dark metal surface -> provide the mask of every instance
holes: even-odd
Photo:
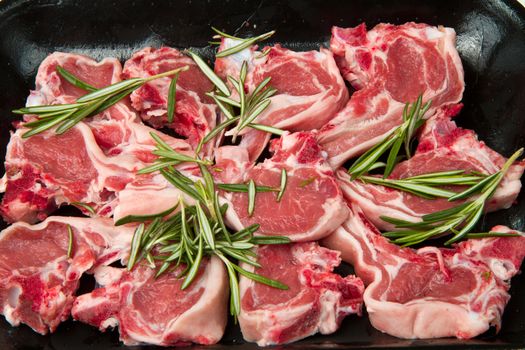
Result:
[[[465,1],[461,0],[411,1],[407,0],[375,1],[331,1],[327,0],[301,1],[199,1],[195,0],[177,1],[104,1],[100,0],[28,1],[4,1],[0,2],[0,149],[5,152],[13,117],[9,110],[23,105],[29,89],[33,88],[37,66],[48,54],[56,50],[79,52],[100,59],[108,55],[125,60],[134,51],[149,45],[155,46],[166,45],[182,48],[191,47],[204,48],[201,52],[211,57],[207,42],[211,36],[210,25],[246,35],[276,29],[275,41],[295,50],[311,49],[327,43],[332,25],[353,26],[365,21],[370,28],[379,22],[403,23],[407,20],[454,27],[458,34],[457,44],[465,69],[466,89],[464,100],[465,107],[457,119],[459,125],[474,129],[487,144],[507,156],[525,143],[525,10],[516,1]],[[326,336],[315,336],[286,347],[292,349],[328,348],[333,349],[353,348],[432,347],[445,349],[456,348],[525,348],[525,276],[513,278],[512,298],[504,314],[502,331],[497,335],[493,330],[473,340],[442,339],[419,341],[401,340],[382,334],[372,328],[366,317],[348,316],[337,333]],[[0,321],[0,349],[109,349],[120,347],[117,331],[101,333],[89,326],[70,321],[61,325],[54,335],[40,336],[25,326],[12,329],[2,317]],[[511,209],[488,215],[483,219],[482,228],[486,229],[495,224],[505,224],[521,230],[525,229],[525,194]],[[238,327],[230,322],[222,343],[205,349],[255,349],[256,345],[244,343]]]

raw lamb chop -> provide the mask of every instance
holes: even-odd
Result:
[[[180,73],[177,80],[176,97],[176,109],[173,123],[169,123],[167,117],[167,108],[168,94],[171,77],[164,78],[149,82],[131,94],[132,106],[137,110],[144,121],[156,128],[167,126],[175,130],[178,134],[187,138],[189,143],[195,148],[203,136],[216,126],[216,107],[205,93],[213,90],[213,85],[200,70],[193,60],[175,49],[167,47],[156,49],[148,47],[135,53],[124,65],[123,78],[127,79],[135,77],[147,77],[188,65],[191,69]],[[207,153],[211,152],[214,143],[210,142],[207,146]]]
[[[280,281],[288,286],[289,290],[277,290],[244,277],[240,277],[241,309],[239,323],[245,340],[256,342],[260,346],[288,343],[307,337],[316,333],[329,334],[337,330],[343,318],[350,314],[361,314],[363,284],[361,280],[351,275],[344,278],[332,272],[334,268],[340,264],[339,252],[320,247],[317,243],[296,243],[285,245],[259,246],[256,250],[261,268],[254,269],[256,273]],[[253,272],[253,267],[244,266]]]
[[[421,133],[418,147],[413,157],[397,165],[389,178],[396,179],[419,175],[427,173],[462,169],[467,171],[476,171],[486,174],[492,174],[500,170],[507,159],[485,145],[483,141],[479,141],[476,134],[471,130],[458,128],[455,123],[450,117],[451,110],[445,109],[437,112],[435,116],[427,121]],[[421,216],[458,205],[465,201],[458,201],[450,202],[443,198],[431,200],[425,199],[408,193],[377,185],[350,180],[350,176],[341,169],[337,174],[338,181],[345,197],[360,206],[367,217],[379,228],[383,230],[392,230],[394,226],[381,220],[380,216],[387,216],[410,221],[419,221]],[[520,179],[525,169],[525,161],[520,161],[511,166],[507,174],[500,184],[493,197],[487,202],[486,211],[494,211],[508,208],[514,203],[521,189]]]
[[[388,242],[365,216],[355,204],[351,204],[351,212],[348,220],[333,234],[323,241],[326,246],[340,250],[343,260],[352,264],[367,286],[364,295],[364,300],[372,325],[381,331],[400,338],[432,338],[452,336],[465,339],[474,337],[488,330],[491,325],[500,328],[502,313],[510,297],[508,293],[510,278],[517,273],[525,254],[525,236],[517,231],[515,238],[503,237],[464,241],[450,249],[431,247],[425,247],[418,250],[400,247]],[[512,231],[506,227],[499,226],[492,229],[507,232]]]
[[[269,186],[279,188],[282,168],[287,171],[287,186],[281,201],[276,202],[276,192],[267,192],[257,193],[255,201],[255,210],[251,217],[248,213],[248,197],[246,193],[225,193],[224,196],[231,204],[227,214],[227,219],[230,225],[239,230],[246,226],[258,223],[260,227],[257,233],[264,235],[280,235],[289,237],[293,241],[299,242],[316,240],[326,236],[338,227],[346,218],[348,211],[332,171],[321,154],[321,150],[315,140],[315,135],[310,132],[298,132],[291,134],[287,133],[272,143],[271,148],[274,154],[263,163],[243,168],[244,182],[252,178],[257,185]],[[218,167],[227,162],[225,158],[232,149],[227,152],[222,152],[218,161]],[[233,159],[227,166],[234,167],[238,154],[233,152],[229,159]],[[234,179],[226,182],[239,181],[239,176],[233,175]]]
[[[348,99],[348,93],[343,80],[338,70],[331,52],[323,48],[318,51],[296,52],[283,48],[279,44],[272,47],[267,47],[262,51],[269,50],[262,58],[254,45],[236,54],[216,59],[215,71],[224,78],[229,74],[237,79],[243,60],[248,63],[248,72],[245,89],[249,92],[253,91],[266,77],[271,77],[270,85],[277,90],[277,94],[271,97],[271,103],[267,109],[257,117],[257,123],[268,125],[292,131],[301,131],[321,128],[326,123],[342,108]],[[248,149],[251,161],[255,161],[264,149],[269,139],[270,134],[252,129],[240,133],[243,135],[241,145]],[[218,51],[224,50],[238,43],[236,40],[224,38]]]
[[[115,58],[106,58],[99,62],[87,56],[70,53],[56,52],[45,58],[40,65],[37,73],[35,85],[35,90],[31,91],[30,95],[27,100],[27,106],[74,103],[78,97],[86,94],[87,92],[73,85],[67,81],[56,71],[56,67],[60,66],[85,82],[97,88],[101,88],[120,81],[121,79],[122,67],[120,62]]]
[[[464,90],[463,71],[462,65],[455,47],[455,32],[452,28],[434,27],[424,24],[408,23],[400,26],[380,24],[367,32],[364,24],[351,28],[333,27],[330,47],[344,76],[357,90],[352,96],[348,103],[321,131],[319,137],[320,143],[329,156],[329,162],[335,169],[342,165],[345,161],[362,153],[383,139],[402,122],[402,113],[405,103],[414,102],[421,93],[424,101],[432,100],[432,106],[426,116],[431,116],[435,108],[460,101]]]
[[[81,122],[64,134],[58,135],[51,130],[25,139],[21,136],[27,130],[22,127],[12,134],[6,156],[6,174],[2,180],[2,192],[5,192],[0,210],[5,220],[9,222],[19,221],[34,222],[44,219],[47,214],[62,204],[80,202],[88,204],[93,207],[99,216],[110,216],[118,202],[117,194],[130,182],[136,178],[136,171],[151,162],[156,158],[151,152],[155,147],[149,133],[152,129],[136,123],[126,123],[134,127],[127,130],[117,129],[126,134],[116,146],[112,146],[108,156],[101,150],[90,127]],[[183,152],[189,152],[190,146],[183,141],[158,134],[173,147]],[[115,134],[112,128],[105,135]]]
[[[76,300],[71,313],[75,319],[93,325],[103,331],[109,327],[119,327],[121,340],[127,345],[152,344],[167,346],[186,345],[191,342],[201,344],[213,344],[219,341],[223,335],[227,320],[228,279],[222,262],[215,256],[208,260],[204,260],[195,279],[186,290],[180,289],[183,280],[176,277],[180,270],[166,273],[155,279],[156,270],[139,264],[130,272],[125,269],[103,267],[96,270],[95,276],[97,283],[104,286],[90,293],[79,296]]]
[[[0,298],[1,312],[14,327],[23,322],[39,333],[45,334],[49,331],[53,332],[60,323],[68,318],[82,274],[95,266],[106,265],[123,258],[127,255],[133,232],[131,227],[114,227],[111,220],[67,217],[50,217],[45,222],[32,226],[22,223],[16,223],[0,233]],[[72,231],[72,244],[71,257],[67,256],[70,241],[68,230],[68,224]]]

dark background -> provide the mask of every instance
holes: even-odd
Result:
[[[489,146],[507,156],[525,144],[525,11],[517,1],[408,1],[332,1],[326,0],[304,1],[198,1],[194,0],[180,1],[95,1],[91,0],[37,1],[0,1],[0,148],[4,153],[14,116],[9,111],[23,105],[30,89],[34,87],[34,79],[39,63],[50,53],[57,50],[83,53],[98,59],[111,55],[124,61],[134,51],[147,46],[169,45],[180,48],[195,47],[208,58],[212,58],[212,49],[207,45],[212,35],[210,25],[241,35],[250,35],[276,29],[278,33],[271,39],[295,50],[317,49],[321,45],[327,45],[332,25],[353,26],[365,21],[369,28],[380,22],[399,24],[410,21],[453,27],[458,34],[457,45],[465,70],[466,89],[464,99],[465,107],[456,120],[460,126],[474,129]],[[351,316],[344,320],[340,331],[328,336],[315,336],[286,347],[292,349],[331,348],[401,348],[410,346],[444,348],[525,348],[525,279],[522,275],[513,279],[512,298],[503,317],[503,327],[499,334],[492,330],[476,339],[465,341],[453,339],[421,340],[414,341],[397,339],[373,330],[366,317]],[[0,349],[107,349],[119,347],[118,331],[103,334],[91,327],[70,321],[61,325],[54,335],[40,336],[25,326],[13,328],[1,317],[0,322]],[[523,193],[511,209],[488,215],[483,219],[479,229],[486,230],[496,224],[505,224],[522,231],[525,227],[525,199]],[[238,328],[231,321],[221,344],[205,349],[254,349],[256,345],[244,343]],[[348,273],[350,268],[344,265],[339,272]]]

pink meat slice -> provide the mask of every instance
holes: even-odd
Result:
[[[186,138],[194,148],[199,142],[216,124],[216,107],[205,94],[213,89],[213,85],[201,71],[192,59],[184,55],[176,49],[165,47],[157,49],[147,47],[135,53],[124,65],[123,78],[127,79],[135,77],[147,77],[188,65],[190,69],[178,75],[176,91],[176,112],[172,123],[168,123],[167,114],[168,95],[171,76],[149,82],[131,94],[132,106],[140,113],[140,117],[146,122],[156,128],[167,126]],[[207,152],[211,152],[214,142],[209,142]]]
[[[154,142],[149,134],[152,129],[137,123],[125,123],[130,127],[121,131],[127,134],[105,154],[97,142],[92,128],[81,122],[64,134],[58,135],[51,130],[25,139],[21,135],[28,130],[22,127],[12,134],[8,145],[5,164],[7,172],[2,180],[2,190],[4,194],[0,210],[5,220],[9,222],[19,221],[34,222],[42,220],[53,210],[63,204],[80,202],[91,205],[98,216],[111,216],[115,207],[119,203],[117,194],[136,178],[136,171],[153,162],[157,158],[151,153],[155,148]],[[158,134],[179,151],[190,153],[191,148],[186,142]]]
[[[16,223],[0,233],[0,302],[1,312],[14,327],[23,322],[40,334],[54,331],[60,323],[68,318],[82,274],[96,266],[106,265],[123,258],[127,255],[134,228],[124,227],[115,228],[110,219],[99,219],[64,217],[50,217],[46,221],[34,226],[23,223]],[[68,224],[72,232],[72,248],[70,258],[67,254],[70,243],[68,229]]]
[[[90,293],[79,296],[74,303],[72,314],[75,319],[97,327],[103,331],[110,327],[119,327],[121,341],[128,345],[151,344],[166,346],[185,345],[189,343],[206,344],[213,344],[219,341],[223,335],[227,320],[228,279],[222,262],[218,258],[214,257],[209,260],[204,260],[195,279],[189,287],[184,290],[180,290],[183,280],[177,278],[178,271],[173,271],[155,278],[156,271],[147,266],[139,265],[130,272],[124,269],[106,267],[96,268],[95,277],[101,287]]]
[[[276,202],[276,192],[261,192],[256,195],[254,212],[251,217],[248,213],[248,195],[244,193],[234,193],[228,192],[224,194],[225,199],[231,204],[227,215],[228,223],[237,229],[253,224],[259,224],[261,228],[256,232],[262,235],[274,235],[287,236],[293,241],[299,242],[315,240],[326,236],[338,227],[345,219],[348,211],[332,171],[322,156],[321,151],[315,139],[315,135],[310,132],[297,132],[292,134],[286,133],[272,144],[273,157],[252,167],[248,167],[244,173],[244,183],[252,179],[258,185],[279,188],[282,168],[287,171],[287,185],[281,200]],[[218,164],[224,163],[226,159],[222,155]]]
[[[486,174],[492,174],[500,170],[507,159],[490,148],[483,141],[479,141],[474,131],[457,127],[454,121],[450,117],[450,113],[447,109],[439,111],[431,118],[426,123],[419,138],[419,145],[413,157],[398,164],[395,168],[390,177],[396,179],[435,172],[455,170],[476,171]],[[379,228],[383,230],[392,230],[394,226],[381,220],[380,216],[387,216],[410,221],[419,221],[421,216],[458,205],[465,201],[458,201],[450,202],[443,198],[431,200],[426,199],[401,191],[359,181],[351,181],[349,176],[344,170],[337,171],[337,177],[345,198],[359,205],[367,217]],[[509,208],[516,200],[521,188],[520,179],[525,169],[525,161],[519,161],[512,165],[493,196],[487,203],[486,212]]]
[[[405,103],[415,101],[421,93],[424,101],[432,100],[432,107],[426,116],[431,116],[436,108],[460,101],[464,88],[462,64],[455,47],[455,32],[452,28],[435,27],[424,24],[408,23],[403,25],[380,24],[367,32],[364,24],[351,28],[333,27],[330,45],[343,76],[356,88],[347,105],[327,124],[322,128],[319,137],[320,143],[329,156],[329,163],[335,168],[341,166],[345,161],[362,153],[383,139],[402,122],[402,113]]]
[[[262,267],[254,269],[256,273],[280,281],[288,286],[288,290],[278,290],[241,276],[240,281],[241,303],[241,312],[239,316],[239,323],[245,340],[255,342],[260,346],[282,344],[296,341],[317,333],[328,334],[335,332],[344,318],[351,314],[361,314],[363,282],[352,274],[343,278],[331,271],[340,264],[340,252],[320,247],[316,242],[282,245],[260,246],[256,249],[258,260]],[[247,269],[253,270],[251,266]]]
[[[35,86],[35,90],[31,91],[30,95],[27,100],[27,106],[55,104],[72,103],[79,97],[89,93],[73,85],[66,80],[56,71],[56,67],[60,66],[85,82],[97,88],[102,88],[117,82],[121,80],[122,67],[120,62],[115,58],[106,58],[99,62],[87,56],[71,53],[56,52],[46,57],[39,67],[36,78]]]
[[[355,204],[351,204],[351,212],[347,221],[330,236],[323,241],[324,245],[341,251],[343,260],[353,265],[357,274],[365,283],[364,301],[372,325],[378,330],[400,338],[423,338],[454,337],[465,339],[474,337],[488,330],[491,325],[499,329],[504,308],[510,297],[508,293],[510,278],[517,273],[525,254],[525,235],[502,226],[496,226],[493,230],[516,233],[516,237],[491,238],[465,241],[449,249],[433,247],[425,247],[418,250],[400,247],[388,242],[365,216]]]
[[[348,99],[348,92],[331,52],[323,48],[318,51],[297,52],[283,48],[279,45],[263,48],[269,53],[263,56],[257,51],[255,46],[246,49],[236,54],[217,59],[215,65],[215,71],[225,79],[228,74],[237,79],[243,60],[248,63],[248,72],[245,89],[251,93],[264,79],[271,77],[270,85],[277,90],[277,94],[271,97],[271,103],[267,109],[257,117],[256,122],[262,124],[269,125],[291,131],[302,131],[322,128],[345,104]],[[247,129],[243,134],[241,145],[248,149],[251,161],[255,161],[263,151],[269,139],[270,134],[252,129]],[[223,39],[219,51],[226,49],[237,44],[237,40],[229,39]]]

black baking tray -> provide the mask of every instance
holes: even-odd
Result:
[[[453,27],[458,34],[457,45],[465,70],[466,89],[463,102],[466,106],[457,118],[458,125],[474,129],[489,146],[508,156],[516,149],[525,145],[525,9],[516,1],[475,1],[453,0],[424,1],[420,0],[360,1],[299,0],[291,1],[209,1],[185,0],[111,1],[107,0],[19,1],[0,0],[0,148],[3,159],[14,117],[9,111],[23,105],[30,89],[34,87],[34,80],[39,63],[50,53],[56,50],[83,53],[98,59],[111,55],[125,61],[135,50],[145,47],[166,45],[181,48],[194,47],[210,59],[214,53],[208,43],[212,34],[211,25],[239,35],[249,35],[276,29],[278,33],[271,39],[295,50],[317,49],[321,45],[328,45],[331,25],[354,26],[364,21],[370,28],[381,22],[399,24],[410,21]],[[370,324],[366,316],[346,318],[338,332],[325,336],[318,335],[284,347],[292,349],[404,348],[409,347],[450,349],[499,348],[525,348],[525,275],[513,278],[510,299],[503,318],[503,327],[498,334],[492,330],[472,340],[443,339],[427,340],[402,340],[378,332]],[[90,326],[70,321],[63,323],[53,335],[40,336],[26,326],[13,328],[0,316],[0,349],[110,349],[122,347],[116,330],[102,333]],[[501,223],[523,231],[525,227],[525,195],[521,194],[516,205],[509,209],[488,215],[483,219],[479,229],[486,229]],[[201,348],[212,349],[256,349],[257,345],[244,342],[238,326],[230,321],[221,344]],[[343,266],[339,271],[347,273],[351,267]],[[91,281],[83,281],[84,286],[89,286]]]

